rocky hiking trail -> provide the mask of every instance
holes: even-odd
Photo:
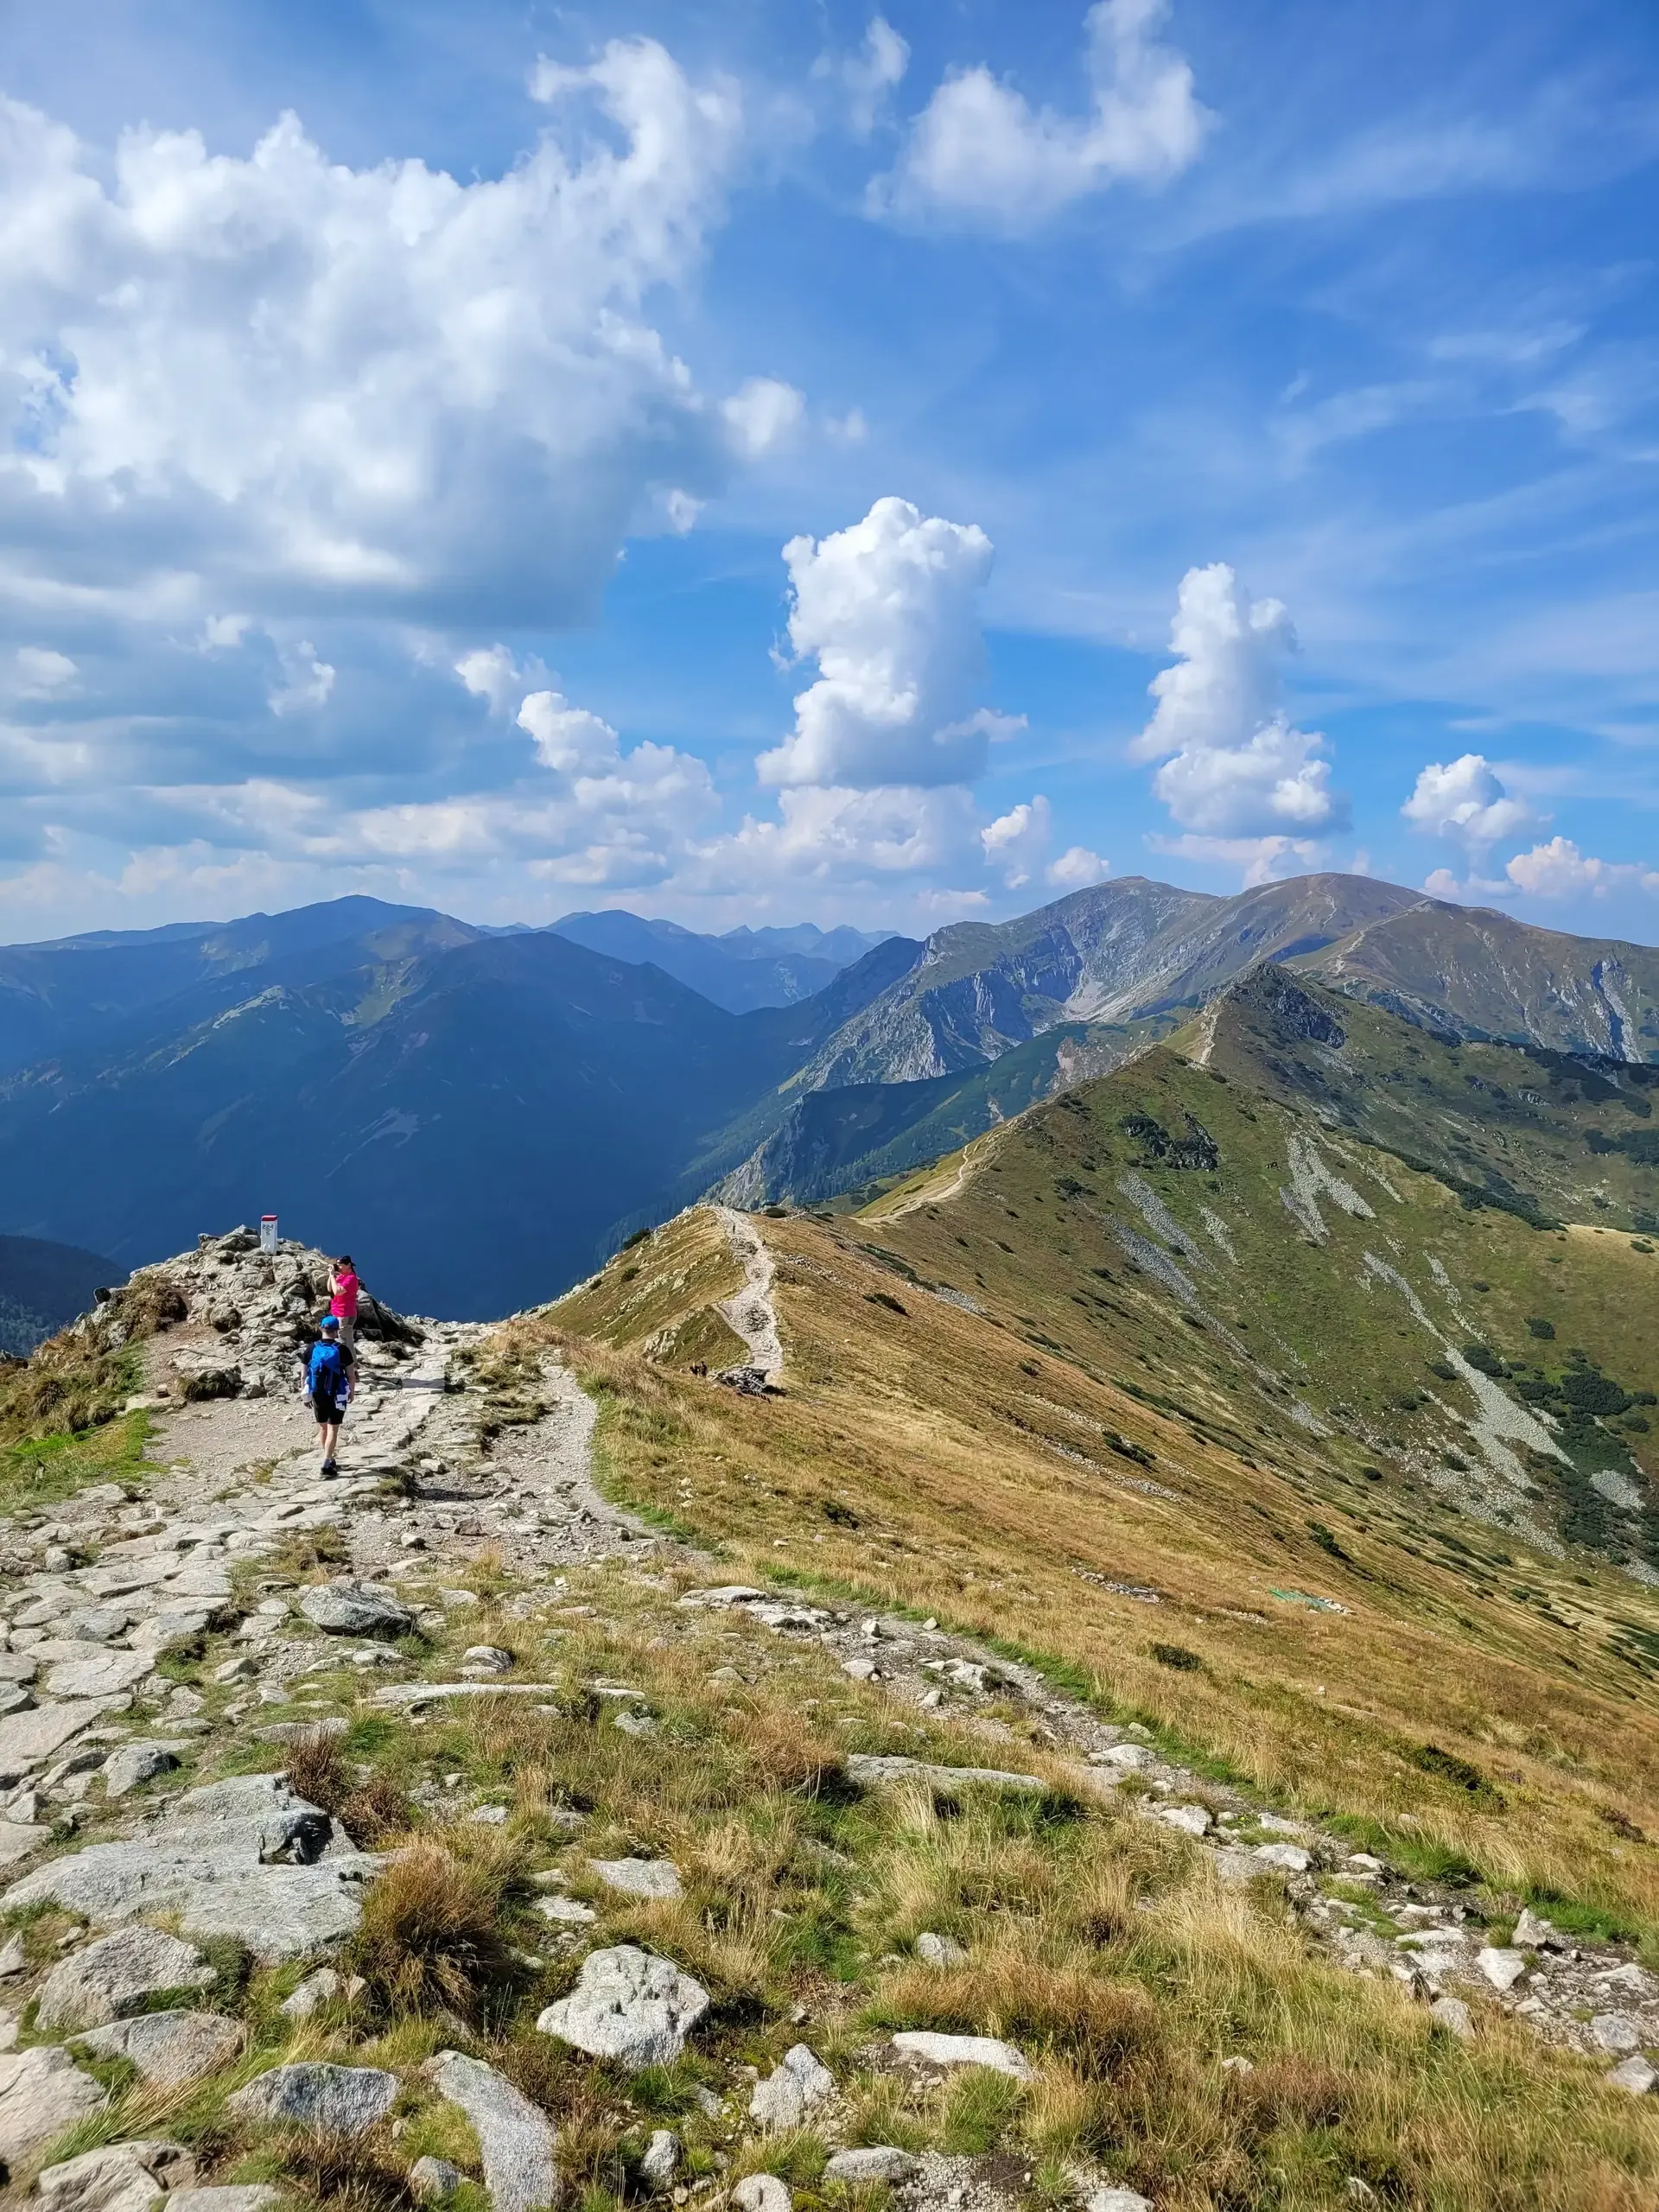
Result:
[[[173,1324],[142,1345],[153,1432],[144,1496],[105,1484],[12,1524],[6,1541],[0,1678],[0,2149],[15,2195],[32,2183],[59,2212],[256,2212],[284,2200],[283,2183],[225,2180],[164,2131],[168,2101],[221,2076],[242,2154],[266,2132],[365,2140],[422,2098],[466,2116],[490,2202],[525,2212],[555,2199],[560,2144],[546,2113],[495,2066],[449,2049],[410,2065],[341,2063],[357,2042],[348,1949],[396,1851],[365,1847],[282,1771],[284,1740],[307,1751],[359,1725],[435,1733],[458,1709],[568,1706],[570,1684],[527,1677],[502,1643],[467,1637],[468,1618],[550,1623],[551,1644],[632,1607],[647,1650],[685,1650],[710,1683],[789,1685],[802,1654],[833,1669],[893,1737],[947,1723],[984,1748],[970,1764],[853,1751],[845,1778],[857,1792],[1039,1796],[1062,1780],[1083,1799],[1118,1804],[1205,1855],[1222,1885],[1275,1884],[1312,1945],[1354,1974],[1407,1983],[1451,2037],[1476,2039],[1496,2011],[1606,2065],[1615,2085],[1640,2094],[1656,2082],[1643,2050],[1659,2045],[1659,1981],[1620,1948],[1563,1936],[1528,1913],[1494,1933],[1450,1885],[1416,1882],[1330,1833],[1280,1818],[1167,1756],[1146,1729],[1109,1724],[1028,1667],[941,1629],[828,1596],[724,1582],[718,1562],[606,1502],[593,1481],[594,1404],[551,1357],[505,1414],[477,1377],[487,1329],[378,1314],[366,1322],[338,1480],[317,1479],[313,1424],[298,1395],[293,1350],[318,1306],[321,1257],[289,1246],[271,1258],[241,1230],[161,1269]],[[767,2142],[810,2124],[831,2147],[825,2183],[887,2189],[917,2209],[1005,2204],[1029,2179],[1004,2159],[846,2139],[847,2085],[825,2064],[804,2036],[775,2065],[698,2088],[709,2170],[693,2173],[672,2129],[652,2133],[633,2185],[743,2212],[789,2212],[786,2181],[765,2171]],[[536,2022],[560,2046],[629,2069],[672,2063],[695,2039],[710,1994],[670,1944],[603,1941],[607,1903],[649,1914],[682,1895],[669,1857],[573,1859],[537,1875],[544,1934],[528,1967],[576,1977]],[[869,2048],[868,2063],[944,2082],[968,2065],[1025,2081],[1031,2056],[1003,2039],[906,2031]],[[782,1363],[764,1243],[747,1220],[721,1216],[747,1274],[731,1310],[760,1367]],[[430,1828],[505,1827],[509,1810],[454,1772],[417,1789],[413,1807]],[[334,2022],[333,2058],[296,2043],[284,2063],[258,2070],[257,1987],[282,1997],[283,2023]],[[604,1726],[646,1744],[659,1726],[650,1694],[594,1676],[579,1688]],[[135,2069],[162,2131],[98,2140]],[[408,2189],[437,2200],[470,2185],[461,2166],[431,2154],[409,2170]],[[1082,2171],[1075,2192],[1097,2212],[1136,2212],[1147,2200]],[[942,1970],[963,1955],[948,1936],[924,1930],[914,1958]],[[546,1823],[577,1852],[586,1815],[559,1801]],[[81,1325],[114,1342],[124,1327],[119,1300]]]

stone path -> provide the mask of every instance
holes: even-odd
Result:
[[[273,1268],[244,1235],[211,1243],[177,1265],[191,1319],[145,1348],[156,1427],[149,1497],[101,1484],[10,1528],[0,1593],[0,1859],[9,1909],[57,1899],[100,1932],[168,1915],[185,1940],[228,1933],[264,1958],[302,1955],[350,1930],[378,1863],[269,1774],[175,1790],[207,1726],[201,1694],[157,1670],[168,1648],[213,1630],[235,1637],[216,1679],[233,1687],[227,1722],[302,1700],[306,1674],[340,1666],[344,1646],[288,1631],[294,1611],[336,1605],[364,1641],[344,1655],[368,1673],[397,1660],[375,1631],[411,1618],[395,1592],[401,1569],[474,1560],[482,1544],[499,1543],[517,1579],[552,1580],[561,1567],[636,1551],[704,1571],[709,1582],[680,1602],[715,1612],[741,1608],[781,1640],[810,1639],[834,1653],[848,1675],[900,1703],[976,1726],[987,1746],[982,1767],[957,1770],[867,1758],[857,1779],[870,1789],[921,1774],[944,1796],[965,1785],[1031,1788],[1015,1752],[1034,1738],[1071,1761],[1080,1789],[1122,1793],[1211,1854],[1224,1882],[1278,1878],[1305,1930],[1338,1964],[1408,1982],[1454,2033],[1473,2032],[1469,1993],[1527,2019],[1547,2039],[1605,2059],[1633,2090],[1653,2083],[1643,2050],[1659,2047],[1659,1980],[1617,1946],[1576,1943],[1528,1915],[1498,1947],[1455,1892],[1423,1884],[1163,1758],[1146,1730],[1107,1723],[1025,1669],[928,1623],[715,1580],[716,1562],[670,1544],[597,1495],[589,1465],[594,1408],[553,1360],[536,1377],[537,1417],[488,1433],[469,1364],[483,1328],[392,1318],[359,1347],[363,1385],[347,1422],[339,1480],[318,1478],[313,1426],[298,1397],[291,1344],[311,1313],[319,1255],[285,1251]],[[28,2155],[27,2112],[60,2115],[85,2107],[86,2078],[38,2049],[0,2059],[0,2157]],[[730,1304],[758,1365],[781,1363],[768,1262],[751,1224],[721,1211],[746,1265],[746,1288]],[[48,1859],[45,1847],[140,1781],[160,1782],[113,1837]],[[343,1589],[298,1584],[296,1550],[337,1564]],[[185,2012],[164,2032],[191,2064],[203,2017]],[[523,2124],[510,2099],[467,2076],[467,2095]],[[901,2188],[912,2202],[931,2205],[926,2162]],[[493,1656],[480,1646],[468,1671],[487,1689]],[[0,1987],[22,1967],[0,1950]],[[0,2054],[19,2024],[0,2012]],[[475,1602],[468,1592],[440,1590],[444,1603]]]
[[[726,1205],[712,1207],[732,1250],[745,1269],[745,1287],[717,1308],[747,1345],[752,1364],[774,1382],[783,1371],[784,1356],[772,1298],[773,1265],[770,1250],[747,1217]]]

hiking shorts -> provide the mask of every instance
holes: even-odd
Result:
[[[341,1425],[345,1417],[346,1408],[344,1402],[329,1396],[319,1394],[314,1395],[312,1402],[315,1419],[319,1427]]]

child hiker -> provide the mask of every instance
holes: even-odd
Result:
[[[356,1379],[356,1365],[352,1349],[340,1342],[340,1318],[329,1313],[319,1323],[320,1338],[310,1352],[306,1362],[306,1394],[311,1403],[323,1455],[321,1471],[323,1479],[332,1479],[338,1472],[336,1458],[341,1427]]]

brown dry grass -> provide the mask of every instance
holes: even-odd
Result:
[[[423,1838],[403,1848],[367,1892],[361,1925],[352,1946],[352,1964],[368,1986],[369,1997],[389,2015],[447,2010],[467,2020],[475,2020],[512,1976],[512,1954],[503,1932],[504,1912],[523,1878],[523,1860],[517,1846],[493,1842],[462,1852]]]
[[[617,1344],[560,1335],[565,1321],[607,1326],[604,1281],[529,1327],[564,1346],[601,1400],[601,1464],[613,1489],[721,1541],[734,1578],[793,1572],[1045,1656],[1120,1716],[1140,1716],[1287,1805],[1388,1830],[1395,1852],[1456,1855],[1512,1890],[1578,1897],[1659,1927],[1659,1853],[1630,1836],[1659,1834],[1659,1739],[1644,1709],[1580,1659],[1589,1641],[1494,1594],[1476,1620],[1454,1576],[1430,1560],[1347,1537],[1370,1578],[1344,1587],[1345,1618],[1276,1604],[1272,1587],[1327,1587],[1332,1563],[1306,1536],[1303,1470],[1249,1466],[1113,1386],[944,1302],[917,1296],[906,1323],[874,1325],[864,1292],[892,1280],[830,1229],[798,1217],[759,1224],[779,1258],[778,1298],[788,1360],[785,1398],[741,1400],[640,1357],[623,1301],[609,1319]],[[1174,1502],[1134,1489],[1135,1462],[1087,1469],[1047,1450],[1039,1430],[1073,1432],[1033,1398],[1149,1453]],[[1582,1620],[1640,1602],[1622,1578],[1528,1560],[1528,1574]],[[668,1287],[708,1239],[695,1216],[654,1240],[656,1287],[629,1286],[658,1327]],[[1478,1798],[1422,1772],[1413,1755],[1430,1739],[1495,1778],[1497,1795]],[[1148,1585],[1165,1594],[1156,1614],[1103,1588],[1106,1580]],[[1154,1641],[1191,1649],[1201,1664],[1179,1672],[1157,1663]]]
[[[407,1796],[391,1775],[377,1770],[360,1776],[345,1757],[337,1735],[318,1728],[293,1738],[286,1751],[286,1770],[290,1786],[302,1796],[337,1819],[355,1845],[372,1849],[409,1830],[412,1816]]]

